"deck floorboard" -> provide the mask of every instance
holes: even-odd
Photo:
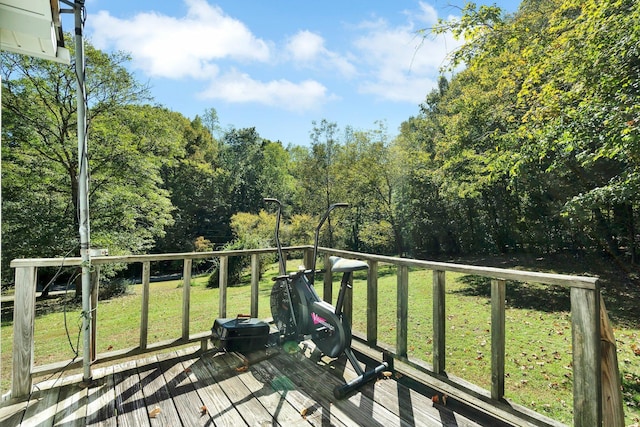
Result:
[[[6,401],[0,408],[0,423],[3,427],[61,425],[66,427],[85,426],[107,427],[116,426],[328,426],[344,427],[367,426],[473,427],[491,425],[504,425],[479,414],[475,420],[473,411],[454,412],[455,405],[446,406],[432,402],[430,389],[408,378],[400,376],[368,383],[357,392],[340,401],[333,397],[333,387],[357,375],[345,359],[329,359],[314,351],[313,345],[303,343],[297,353],[290,354],[277,347],[247,354],[202,352],[195,348],[172,351],[138,360],[129,361],[94,370],[94,381],[88,386],[83,385],[81,375],[64,377],[59,380],[36,384],[29,399]]]

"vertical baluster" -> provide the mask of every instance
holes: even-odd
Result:
[[[324,269],[325,271],[323,277],[323,300],[331,304],[332,303],[333,285],[333,276],[331,270],[331,264],[329,259],[330,255],[328,254],[324,254]]]
[[[260,254],[252,254],[251,257],[251,305],[250,312],[252,317],[258,317],[258,309],[259,286],[260,272]]]
[[[491,362],[492,372],[491,377],[492,381],[491,394],[492,398],[497,400],[504,398],[505,384],[505,326],[506,282],[502,280],[495,279],[491,281],[491,341],[492,355]]]
[[[397,270],[397,319],[396,326],[397,328],[396,351],[399,357],[407,357],[408,343],[408,267],[403,265],[398,265]]]
[[[96,360],[97,354],[97,309],[99,292],[100,272],[100,265],[94,265],[95,269],[91,276],[91,292],[90,305],[92,312],[91,318],[90,355],[90,359],[92,362]]]
[[[227,310],[227,296],[228,274],[228,256],[220,256],[219,275],[219,317],[226,318]]]
[[[445,288],[445,271],[439,270],[434,270],[433,273],[433,369],[436,374],[445,374],[446,354],[445,348],[446,344],[446,331],[445,327],[446,323]]]
[[[190,304],[192,263],[192,259],[183,259],[183,288],[182,311],[182,340],[188,340],[190,335]]]
[[[369,345],[375,346],[377,342],[378,305],[378,262],[369,260],[368,263],[369,266],[367,278],[367,341]]]
[[[142,281],[142,298],[141,315],[140,338],[140,348],[145,351],[147,347],[148,331],[148,320],[149,302],[150,280],[150,262],[143,262]]]

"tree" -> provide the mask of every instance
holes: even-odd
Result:
[[[4,77],[2,90],[3,116],[3,199],[2,260],[5,273],[11,259],[26,256],[42,257],[78,253],[77,123],[74,67],[3,52],[1,66]],[[171,222],[171,206],[158,174],[160,165],[172,158],[180,148],[180,140],[169,121],[173,119],[165,109],[140,105],[149,99],[147,87],[138,83],[123,65],[130,59],[122,52],[106,54],[86,43],[87,131],[89,148],[90,196],[92,243],[93,247],[108,247],[111,253],[144,252]]]

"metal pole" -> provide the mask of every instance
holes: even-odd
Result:
[[[82,270],[81,283],[82,287],[83,347],[83,382],[91,381],[91,353],[90,349],[91,343],[91,322],[92,316],[90,296],[91,292],[90,228],[89,223],[89,209],[88,190],[89,186],[88,173],[88,149],[86,133],[86,102],[85,79],[85,65],[83,35],[84,24],[83,20],[84,6],[84,0],[76,0],[74,4],[75,26],[75,55],[76,59],[75,68],[77,80],[77,110],[79,179],[78,177],[79,219],[80,251],[82,262]]]

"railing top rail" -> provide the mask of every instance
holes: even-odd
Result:
[[[580,276],[537,272],[460,264],[393,257],[320,247],[319,252],[372,261],[435,270],[439,270],[470,274],[499,279],[532,282],[551,285],[589,289],[597,289],[598,283],[598,277]],[[92,257],[91,261],[94,265],[122,263],[149,262],[188,259],[200,259],[223,256],[232,256],[271,253],[276,248],[265,248],[261,249],[231,250],[200,252],[157,254],[104,256]],[[14,268],[27,267],[42,267],[79,266],[82,262],[81,258],[77,257],[67,258],[29,258],[12,260],[10,266]],[[310,245],[284,247],[283,251],[292,251],[310,249]]]
[[[91,262],[96,265],[118,263],[125,263],[148,262],[177,260],[188,259],[200,259],[223,256],[229,256],[246,255],[268,253],[274,252],[276,248],[264,248],[260,249],[228,250],[216,251],[155,254],[127,255],[105,256],[97,256],[91,258]],[[82,262],[81,258],[77,257],[68,257],[64,258],[25,258],[12,260],[10,264],[10,268],[31,267],[47,267],[72,266],[79,266]],[[283,251],[292,251],[308,249],[312,246],[305,245],[299,246],[283,247]]]
[[[497,279],[523,281],[524,282],[532,282],[549,285],[557,285],[567,287],[573,287],[596,290],[598,286],[598,277],[593,277],[581,276],[547,273],[479,266],[442,262],[429,261],[369,254],[322,247],[318,251],[326,253],[369,261],[374,261],[412,267],[417,267],[432,270],[438,270],[483,276]]]

